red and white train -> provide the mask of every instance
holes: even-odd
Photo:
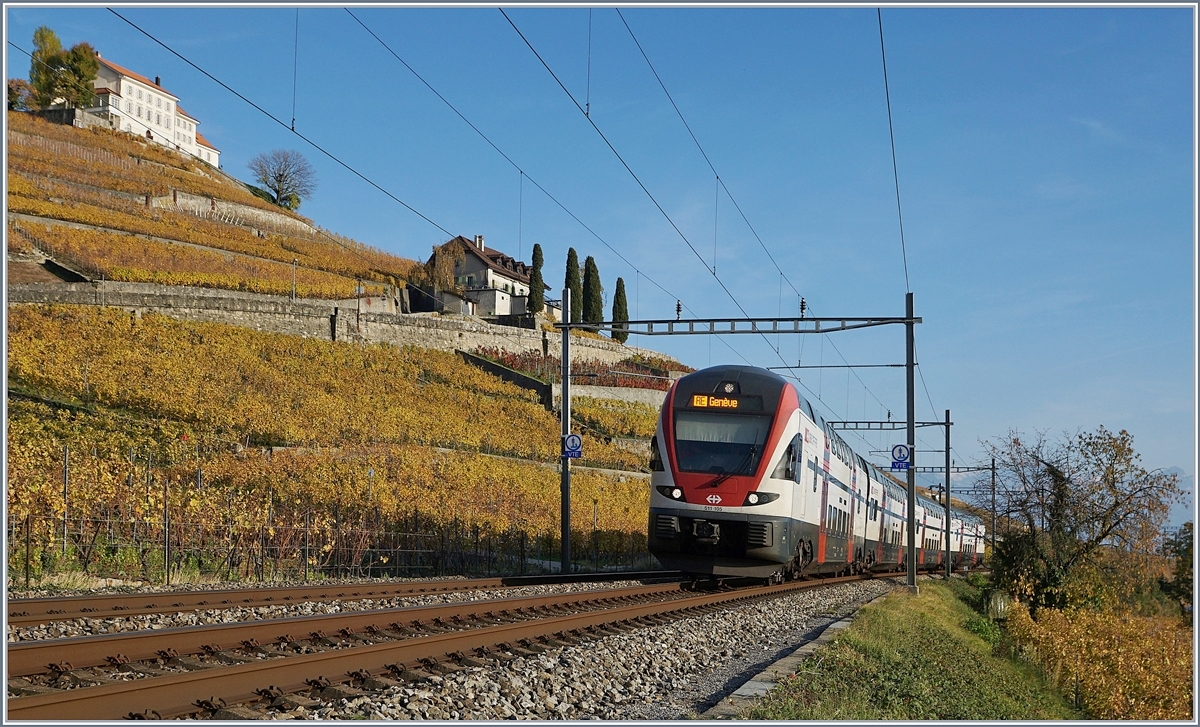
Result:
[[[679,379],[668,392],[652,443],[649,550],[666,567],[697,575],[784,578],[847,572],[902,570],[906,568],[907,488],[854,452],[788,381],[764,368],[730,365],[703,369]],[[916,501],[918,569],[945,568],[945,508],[922,495]],[[953,567],[972,566],[982,563],[985,530],[979,519],[954,509],[948,524]]]

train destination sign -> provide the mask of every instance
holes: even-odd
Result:
[[[734,397],[722,397],[697,394],[692,396],[692,406],[695,408],[714,408],[737,409],[739,405],[738,399]]]

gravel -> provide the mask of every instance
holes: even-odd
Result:
[[[788,654],[823,627],[853,612],[862,604],[902,584],[902,575],[798,592],[792,595],[559,648],[504,663],[496,661],[350,700],[343,699],[316,707],[269,713],[271,719],[457,720],[462,719],[671,720],[694,719],[771,663]],[[249,620],[453,602],[476,601],[522,594],[530,595],[636,586],[635,582],[535,586],[422,595],[410,597],[275,605],[95,619],[81,618],[29,628],[9,628],[9,642]]]
[[[637,581],[527,586],[498,589],[464,591],[375,599],[280,604],[252,607],[236,607],[181,611],[176,613],[146,614],[101,618],[82,617],[27,627],[8,626],[7,641],[14,642],[76,637],[145,630],[156,630],[200,625],[274,619],[345,612],[463,602],[470,602],[519,596],[545,595],[639,586]]]
[[[402,720],[411,719],[455,720],[460,719],[674,720],[694,718],[772,662],[791,652],[816,630],[852,612],[862,604],[901,584],[890,578],[839,585],[736,608],[547,651],[541,655],[467,669],[419,683],[308,710],[304,708],[273,714],[273,718]]]

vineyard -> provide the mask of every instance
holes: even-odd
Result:
[[[270,204],[250,193],[244,186],[214,178],[205,166],[130,136],[106,130],[82,130],[50,124],[25,114],[9,113],[9,211],[238,253],[290,266],[294,260],[311,274],[308,295],[318,295],[317,290],[352,288],[355,279],[395,285],[410,276],[418,263],[391,255],[339,235],[312,227],[306,219]],[[149,273],[154,270],[173,273],[172,279],[187,284],[277,292],[274,272],[265,278],[239,278],[241,270],[205,268],[214,258],[191,257],[180,269],[169,254],[160,265],[154,264],[164,248],[147,245],[141,255],[146,264],[124,267],[120,279],[141,282],[163,282]],[[191,205],[171,205],[175,192],[208,200],[230,202],[272,213],[278,219],[294,218],[301,227],[264,231]],[[71,261],[85,270],[101,270],[112,262],[89,256],[82,247],[76,253],[85,257]],[[189,282],[206,272],[212,275],[203,282]],[[126,240],[126,247],[143,243],[143,238]],[[314,275],[329,274],[317,285]],[[345,278],[334,283],[330,275]]]
[[[193,531],[198,542],[223,543],[236,533],[275,538],[276,554],[297,548],[299,533],[327,538],[330,557],[353,558],[337,541],[338,533],[377,531],[418,519],[424,529],[475,527],[493,535],[521,533],[533,540],[557,529],[559,422],[539,405],[536,396],[464,364],[452,354],[423,349],[355,345],[261,333],[218,324],[188,323],[154,315],[138,317],[116,309],[18,305],[9,309],[9,376],[8,503],[11,528],[30,517],[31,549],[51,552],[65,530],[78,564],[98,563],[112,548],[83,547],[141,522],[144,533],[162,525],[165,497],[168,522],[180,523],[172,538]],[[582,470],[573,479],[578,522],[590,522],[594,503],[599,530],[626,538],[644,533],[647,495],[641,478],[602,476]],[[645,462],[626,451],[585,434],[586,465],[643,471]],[[70,465],[70,493],[63,495],[64,446]],[[10,565],[17,570],[21,556],[10,548]],[[133,559],[149,569],[153,560]]]
[[[1014,603],[1009,610],[1006,627],[1019,648],[1041,666],[1060,690],[1074,697],[1093,718],[1109,720],[1188,720],[1193,715],[1193,632],[1176,617],[1156,617],[1081,609],[1040,609],[1034,621],[1025,606]]]
[[[642,403],[586,397],[572,397],[572,417],[586,427],[610,437],[627,437],[648,439],[655,434],[659,413],[656,408]]]
[[[255,196],[247,189],[216,178],[206,169],[207,165],[168,150],[160,145],[126,133],[94,127],[84,130],[51,123],[28,114],[9,111],[7,117],[10,136],[9,151],[9,171],[25,171],[38,176],[48,176],[140,195],[163,196],[175,189],[202,196],[213,197],[288,215],[303,220],[301,216],[273,205]],[[88,164],[70,164],[68,157],[77,157]]]
[[[689,373],[695,370],[668,358],[643,355],[635,355],[614,364],[603,363],[595,360],[573,360],[571,369],[574,383],[587,385],[654,389],[664,391],[668,390],[672,382],[669,375],[669,371],[682,371]],[[475,354],[549,383],[561,383],[561,359],[553,356],[543,356],[531,351],[512,353],[496,347],[478,347]]]
[[[293,270],[291,265],[151,239],[116,232],[74,229],[61,225],[35,225],[9,223],[9,249],[15,251],[37,248],[65,264],[91,277],[123,282],[143,282],[236,290],[288,296],[292,290]],[[298,269],[294,272],[297,296],[331,299],[345,299],[355,296],[356,284],[354,280],[311,269]],[[383,293],[382,285],[361,286],[368,296]]]

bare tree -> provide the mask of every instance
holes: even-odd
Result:
[[[1112,433],[1100,426],[1096,432],[1084,432],[1052,442],[1039,433],[1028,439],[1015,432],[983,446],[995,458],[998,468],[997,496],[999,513],[1004,519],[992,563],[996,581],[1033,606],[1059,608],[1068,605],[1068,587],[1074,576],[1109,551],[1130,555],[1157,549],[1170,505],[1179,495],[1178,478],[1172,474],[1142,469],[1129,432]]]
[[[302,199],[310,196],[317,186],[316,172],[302,154],[293,150],[276,149],[269,152],[256,154],[247,164],[259,183],[263,184],[273,197],[273,201],[279,206],[294,210],[299,208]]]

